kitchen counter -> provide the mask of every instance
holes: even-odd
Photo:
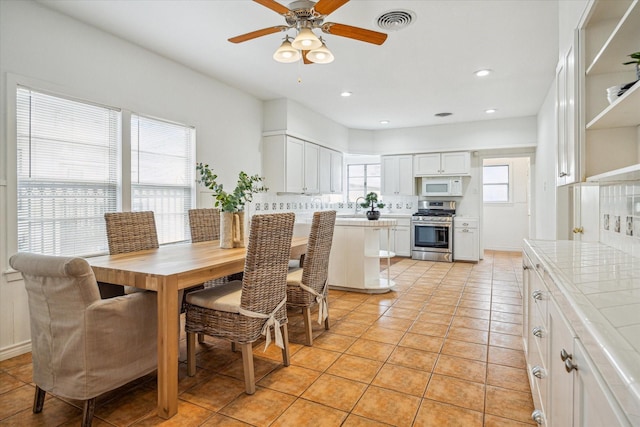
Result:
[[[640,259],[603,244],[572,241],[525,241],[525,253],[542,261],[545,281],[553,298],[589,354],[606,384],[633,425],[640,425]]]

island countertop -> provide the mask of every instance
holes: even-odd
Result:
[[[369,220],[366,218],[345,218],[337,217],[335,224],[337,226],[360,227],[388,228],[397,226],[397,220],[390,218],[381,218],[377,220]]]

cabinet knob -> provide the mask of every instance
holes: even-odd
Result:
[[[540,290],[534,290],[532,293],[532,298],[536,300],[542,300],[543,294],[544,293]]]
[[[534,327],[532,330],[532,334],[537,337],[540,338],[542,338],[543,334],[543,328],[541,327]]]
[[[573,228],[572,232],[575,234],[583,234],[584,230],[583,227],[576,227],[574,228]]]
[[[468,226],[469,224],[465,222],[466,223],[462,223],[463,226]]]
[[[570,354],[563,348],[560,353],[560,356],[562,361],[566,361],[567,359],[571,359],[572,357],[572,355]]]
[[[539,379],[543,379],[546,375],[546,374],[545,370],[541,367],[537,365],[530,370],[535,377]]]
[[[544,422],[544,416],[542,412],[542,411],[536,409],[536,410],[533,411],[531,415],[532,420],[536,422],[537,424],[542,425]]]
[[[525,265],[522,266],[523,270],[528,270],[529,268],[529,266]]]
[[[564,362],[567,373],[569,373],[574,370],[578,370],[578,365],[573,362],[571,358],[569,358]]]
[[[466,229],[466,228],[461,231],[467,233],[469,232],[469,229]]]
[[[560,172],[559,175],[559,177],[564,177],[568,175],[566,172]]]

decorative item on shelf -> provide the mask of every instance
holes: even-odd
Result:
[[[242,171],[239,173],[236,187],[232,193],[225,192],[222,185],[216,181],[218,176],[212,172],[208,164],[198,163],[196,167],[200,174],[200,179],[197,181],[212,191],[215,198],[215,207],[221,208],[220,217],[220,247],[224,248],[245,247],[244,214],[244,207],[247,202],[252,202],[254,194],[268,191],[268,189],[260,184],[264,179],[257,175],[249,175]]]
[[[635,64],[637,81],[638,80],[640,80],[640,51],[627,55],[633,60],[623,63],[623,65],[628,65]]]
[[[367,219],[372,220],[378,220],[380,216],[380,211],[377,211],[376,208],[380,209],[385,207],[385,204],[380,201],[379,203],[377,193],[373,192],[369,192],[365,197],[365,202],[359,205],[363,208],[371,208],[366,213]]]

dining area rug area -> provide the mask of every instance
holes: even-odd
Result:
[[[519,252],[485,251],[483,260],[477,263],[419,261],[398,257],[392,259],[389,273],[396,286],[383,295],[329,290],[330,330],[317,323],[317,306],[313,313],[313,347],[305,346],[304,322],[300,310],[288,310],[291,365],[284,368],[280,349],[272,345],[264,352],[264,338],[254,343],[254,364],[257,390],[254,395],[245,395],[241,352],[232,352],[230,342],[210,337],[196,345],[196,376],[187,376],[185,333],[181,324],[178,414],[166,421],[156,416],[157,390],[154,373],[97,398],[93,426],[348,426],[513,426],[536,425],[530,418],[533,407],[522,346],[522,258]],[[83,403],[47,395],[42,414],[32,414],[34,387],[32,382],[31,353],[0,361],[0,426],[76,426],[80,424]],[[380,270],[386,275],[387,263],[384,259]]]

